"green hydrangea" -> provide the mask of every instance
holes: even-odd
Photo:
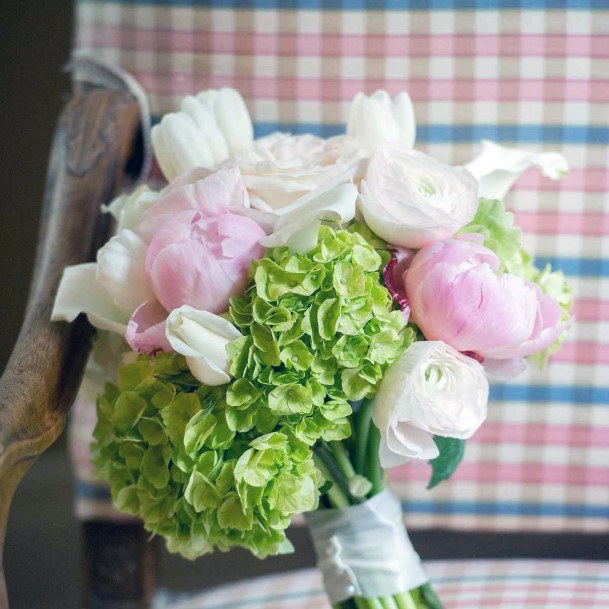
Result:
[[[470,224],[460,230],[460,234],[477,233],[484,236],[484,245],[493,251],[498,257],[502,265],[501,271],[511,273],[527,279],[539,285],[542,291],[555,299],[561,307],[561,316],[562,320],[570,319],[573,302],[572,290],[562,271],[552,271],[550,264],[541,270],[535,266],[533,258],[522,245],[522,233],[520,229],[514,226],[514,215],[510,212],[506,211],[504,203],[498,200],[480,199],[476,215]],[[541,367],[546,363],[549,356],[558,351],[565,336],[564,332],[549,348],[528,358],[531,362]]]
[[[147,530],[165,537],[169,550],[193,559],[216,548],[224,551],[234,546],[246,547],[259,557],[292,550],[284,532],[294,515],[317,508],[322,477],[314,465],[310,446],[276,430],[259,437],[255,432],[237,433],[227,418],[226,387],[204,387],[192,377],[182,356],[161,353],[155,357],[142,356],[119,369],[117,385],[107,384],[104,393],[98,397],[98,422],[94,432],[93,453],[99,476],[109,482],[114,503],[119,510],[141,518]]]
[[[364,399],[374,394],[386,368],[396,360],[413,338],[412,329],[406,329],[403,314],[393,309],[390,293],[382,286],[379,274],[384,263],[382,255],[360,233],[321,226],[317,247],[304,255],[296,254],[286,247],[270,249],[264,258],[252,262],[250,282],[244,295],[231,301],[230,316],[243,335],[229,345],[230,371],[235,380],[228,388],[226,415],[228,425],[233,431],[266,433],[278,426],[286,433],[310,445],[321,439],[329,441],[347,438],[352,433],[348,416],[352,413],[350,402]]]

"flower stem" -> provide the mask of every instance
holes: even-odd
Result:
[[[386,596],[380,598],[383,608],[384,609],[398,609],[396,602],[392,596]]]
[[[418,605],[417,604],[412,597],[409,592],[406,593],[398,594],[393,597],[395,601],[398,609],[417,609]]]
[[[373,400],[367,399],[362,402],[356,414],[356,422],[355,439],[356,443],[355,452],[355,469],[357,473],[363,476],[367,476],[367,461],[366,456],[369,437],[369,433],[371,422]]]
[[[333,508],[344,508],[349,506],[350,502],[348,496],[343,491],[326,465],[323,458],[318,453],[314,452],[313,458],[316,466],[320,471],[326,480],[332,483],[331,487],[327,492],[327,496],[330,503]]]
[[[380,433],[378,429],[375,425],[370,425],[367,456],[369,460],[369,465],[368,478],[373,485],[369,496],[374,496],[382,491],[384,487],[384,483],[382,471],[380,464],[379,450],[380,446]]]
[[[330,447],[336,463],[346,478],[348,480],[355,476],[356,474],[346,449],[343,443],[338,441],[330,442]]]

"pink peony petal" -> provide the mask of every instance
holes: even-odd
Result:
[[[167,312],[157,301],[146,301],[135,310],[128,324],[125,335],[125,339],[131,348],[138,353],[153,354],[159,351],[171,351],[171,347],[165,335],[165,324],[167,316]]]

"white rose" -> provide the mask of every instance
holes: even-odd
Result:
[[[369,155],[373,153],[378,146],[391,142],[395,142],[407,148],[414,147],[416,131],[414,112],[411,100],[406,92],[401,93],[392,101],[388,93],[383,90],[379,90],[370,96],[360,93],[355,96],[350,107],[347,128],[347,134],[355,138],[359,146]]]
[[[558,153],[537,153],[501,146],[491,141],[483,140],[480,154],[464,166],[479,182],[479,194],[481,198],[502,200],[518,177],[526,170],[531,167],[539,169],[543,175],[553,180],[563,179],[569,173],[569,166],[564,156]]]
[[[460,228],[472,220],[477,210],[478,201],[476,180],[464,168],[453,168],[417,151],[393,145],[386,145],[377,149],[369,162],[364,179],[361,184],[361,194],[358,205],[367,225],[377,234],[391,244],[418,249],[432,241],[452,236]]]
[[[200,92],[198,95],[183,98],[179,112],[166,114],[158,125],[154,126],[151,132],[152,143],[155,155],[163,173],[169,182],[183,173],[199,167],[210,167],[218,165],[233,155],[250,146],[253,140],[253,129],[252,122],[242,97],[236,90],[228,88]]]
[[[310,134],[294,135],[276,132],[255,141],[253,146],[235,157],[234,161],[239,165],[246,187],[252,198],[252,205],[262,209],[270,210],[279,209],[316,190],[321,189],[325,190],[339,184],[349,182],[355,175],[359,161],[362,157],[352,139],[345,136],[324,139]]]
[[[372,417],[381,434],[380,458],[382,467],[388,468],[399,465],[410,459],[433,459],[439,454],[433,439],[433,435],[466,439],[473,435],[486,417],[489,388],[483,367],[475,360],[464,355],[441,341],[421,341],[413,343],[385,374],[375,398]]]
[[[230,342],[241,336],[239,330],[224,318],[206,311],[201,311],[185,305],[172,311],[166,321],[166,336],[171,346],[176,352],[186,356],[187,363],[194,377],[201,382],[210,386],[221,385],[229,382],[230,378],[229,374],[228,355],[226,348]]]

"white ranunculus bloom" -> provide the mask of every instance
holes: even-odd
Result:
[[[52,321],[72,321],[81,313],[86,314],[91,324],[100,329],[114,332],[124,335],[129,320],[133,312],[141,303],[154,298],[153,293],[147,281],[145,269],[146,244],[139,236],[130,230],[125,229],[108,241],[97,253],[97,263],[89,263],[68,267],[64,270],[57,293],[52,314]]]
[[[242,97],[236,90],[229,88],[203,91],[196,95],[184,98],[179,112],[166,114],[158,125],[152,128],[151,136],[155,155],[163,173],[168,181],[187,171],[200,167],[211,167],[216,166],[251,145],[253,140],[253,129],[252,122]]]
[[[391,244],[418,249],[432,241],[452,236],[460,228],[472,220],[477,210],[478,200],[476,180],[464,168],[455,168],[440,162],[420,152],[395,145],[385,145],[377,149],[369,162],[364,179],[361,184],[361,194],[358,205],[367,225],[377,234]]]
[[[224,318],[206,311],[201,311],[185,305],[171,311],[166,321],[166,336],[171,346],[176,352],[186,356],[187,363],[193,375],[202,383],[212,386],[221,385],[229,382],[227,345],[233,340],[241,336],[239,330]]]
[[[116,198],[107,206],[103,206],[103,211],[111,214],[116,221],[116,234],[125,229],[131,230],[136,233],[146,211],[152,207],[159,199],[159,193],[150,189],[147,185],[140,187],[128,194],[124,194]]]
[[[238,164],[247,189],[252,197],[252,206],[267,210],[275,210],[286,206],[319,189],[325,190],[339,184],[349,182],[355,175],[362,155],[352,139],[346,136],[341,136],[325,139],[310,134],[298,135],[277,132],[255,141],[252,147],[245,150],[232,160]]]
[[[409,95],[405,92],[398,94],[393,101],[385,90],[379,90],[370,96],[360,93],[355,96],[350,107],[347,126],[347,134],[355,138],[359,146],[369,155],[373,153],[377,147],[390,142],[395,142],[407,148],[412,148],[415,142],[416,128],[413,106]]]
[[[479,194],[480,198],[503,200],[505,196],[513,184],[524,171],[531,167],[539,169],[543,175],[553,180],[563,179],[569,172],[568,162],[562,154],[556,153],[538,153],[505,147],[488,140],[483,140],[480,154],[464,166],[478,180],[479,188]]]
[[[462,354],[441,341],[421,341],[413,343],[385,374],[375,398],[373,409],[373,420],[381,434],[380,460],[382,466],[386,468],[397,466],[410,459],[433,459],[439,454],[432,435],[465,439],[471,437],[486,418],[489,387],[483,368],[477,361]]]

